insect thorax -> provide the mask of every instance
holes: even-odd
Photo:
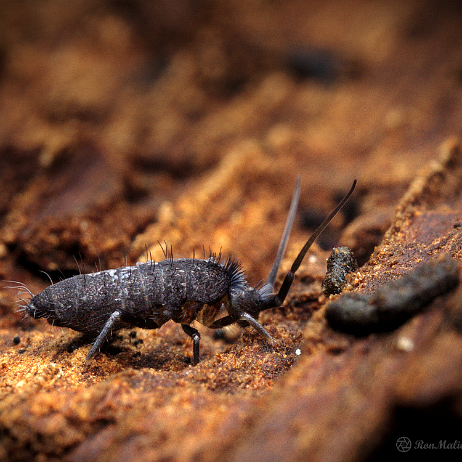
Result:
[[[216,320],[219,316],[228,314],[230,310],[229,309],[230,303],[228,294],[217,302],[213,304],[204,304],[201,309],[197,314],[195,319],[200,323],[208,327]]]

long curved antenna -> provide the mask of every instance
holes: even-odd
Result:
[[[295,274],[302,262],[307,252],[318,236],[322,233],[329,223],[345,204],[353,193],[356,185],[356,180],[354,180],[353,184],[349,191],[335,208],[315,231],[308,240],[303,247],[293,263],[290,270],[286,275],[278,293],[274,297],[271,307],[269,302],[263,309],[282,305],[285,299],[294,279]]]
[[[276,279],[280,264],[284,255],[287,244],[290,234],[293,223],[295,218],[300,194],[300,177],[298,177],[296,181],[295,187],[286,223],[279,245],[276,257],[265,285],[269,285],[273,288]]]

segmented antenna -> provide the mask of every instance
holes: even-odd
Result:
[[[349,191],[335,208],[315,231],[308,240],[294,261],[290,270],[287,274],[276,297],[277,303],[276,307],[283,303],[294,279],[295,272],[297,271],[303,260],[307,252],[316,239],[324,230],[337,213],[338,213],[348,200],[354,191],[356,185],[356,181],[355,179]]]
[[[276,257],[265,285],[269,285],[273,288],[276,279],[280,264],[284,255],[287,245],[291,230],[296,214],[300,193],[300,177],[298,177],[296,181],[294,192],[290,207],[289,212],[286,223],[279,245]]]

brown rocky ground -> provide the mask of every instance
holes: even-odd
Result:
[[[253,285],[266,276],[275,254],[297,174],[303,179],[299,216],[282,269],[287,270],[312,229],[357,177],[359,185],[351,202],[306,257],[284,307],[264,313],[260,319],[275,339],[272,351],[251,328],[229,344],[202,328],[201,364],[190,367],[191,343],[178,325],[168,324],[157,331],[121,331],[109,348],[86,365],[84,360],[89,348],[77,333],[25,318],[17,310],[15,292],[2,285],[0,295],[0,461],[211,461],[384,460],[401,455],[396,448],[397,437],[408,437],[413,444],[462,441],[462,289],[437,298],[428,308],[394,331],[357,338],[331,330],[324,318],[327,299],[320,291],[328,249],[339,242],[352,248],[361,266],[349,279],[346,292],[370,292],[444,252],[461,263],[462,155],[458,137],[462,136],[462,11],[457,2],[389,1],[219,1],[80,0],[73,2],[26,0],[0,3],[0,278],[24,282],[35,294],[50,284],[41,271],[47,271],[54,280],[99,267],[112,268],[144,259],[147,253],[161,260],[160,242],[166,241],[177,254],[188,256],[219,249],[240,259]],[[461,449],[442,449],[438,456],[460,455]]]

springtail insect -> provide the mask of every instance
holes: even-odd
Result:
[[[193,366],[199,362],[200,333],[190,324],[195,320],[212,329],[221,328],[236,323],[244,327],[250,325],[271,344],[272,338],[265,328],[257,321],[261,311],[280,306],[284,301],[292,284],[295,274],[311,245],[351,196],[356,184],[356,179],[350,190],[337,206],[309,238],[293,263],[278,292],[274,294],[274,285],[280,264],[283,257],[295,216],[300,193],[300,181],[298,177],[287,220],[275,260],[266,282],[262,286],[252,287],[247,282],[239,261],[231,258],[225,260],[219,255],[211,255],[209,259],[185,258],[174,259],[166,249],[166,259],[158,262],[151,261],[121,268],[74,276],[51,285],[39,294],[33,295],[23,308],[33,318],[44,318],[54,326],[67,327],[96,338],[87,356],[87,362],[96,354],[115,331],[133,326],[148,329],[157,329],[170,320],[181,324],[184,331],[193,341]],[[227,315],[219,318],[222,308],[226,309]],[[28,290],[25,286],[19,283],[17,287]]]

